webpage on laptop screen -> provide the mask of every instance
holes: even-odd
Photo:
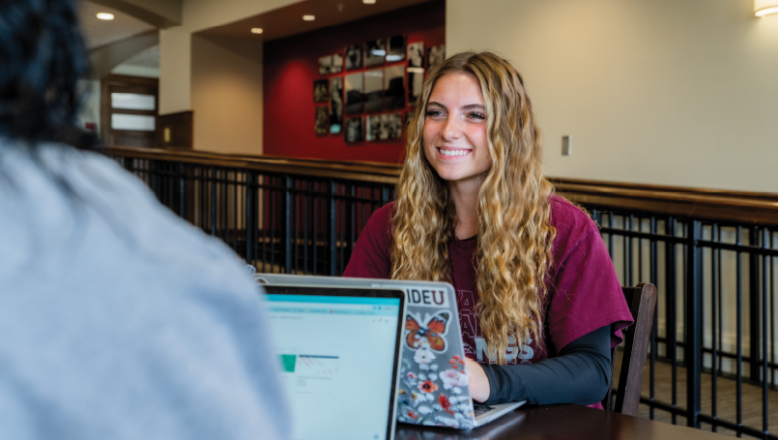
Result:
[[[280,357],[282,377],[292,407],[293,419],[293,440],[353,439],[385,440],[387,432],[394,354],[399,311],[399,299],[274,294],[267,296],[271,327],[276,349]]]

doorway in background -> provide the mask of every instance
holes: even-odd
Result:
[[[150,78],[120,75],[109,75],[101,81],[101,135],[106,145],[111,146],[145,147],[150,148],[156,147],[156,135],[157,125],[159,80],[155,78]]]

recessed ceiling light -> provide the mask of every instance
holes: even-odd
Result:
[[[111,13],[101,12],[96,15],[98,19],[103,20],[112,20],[114,19],[114,15]]]
[[[778,7],[767,7],[769,8],[762,9],[755,12],[756,17],[762,17],[766,15],[774,14],[778,13]]]
[[[263,29],[261,28],[252,28],[251,31],[252,33],[257,34],[261,34],[263,33]]]
[[[303,20],[306,21],[313,21],[315,20],[315,16],[313,15],[303,15]]]
[[[375,4],[376,2],[376,0],[363,0],[363,3],[366,4]]]

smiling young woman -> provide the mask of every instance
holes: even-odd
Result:
[[[489,52],[456,54],[431,72],[423,85],[421,102],[408,123],[406,158],[397,188],[398,199],[375,212],[359,237],[344,276],[451,282],[456,288],[471,395],[478,401],[496,402],[526,400],[532,403],[555,403],[568,402],[599,405],[609,386],[611,371],[610,347],[621,341],[621,332],[632,320],[609,256],[594,224],[583,211],[555,194],[543,173],[540,135],[521,76],[508,62]]]

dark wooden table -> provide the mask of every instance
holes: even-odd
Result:
[[[647,419],[623,415],[572,404],[523,407],[487,425],[468,431],[462,431],[433,427],[421,427],[398,423],[395,440],[496,440],[507,439],[526,440],[537,439],[614,440],[618,439],[655,440],[709,440],[724,439],[721,435],[691,428],[652,421]]]

